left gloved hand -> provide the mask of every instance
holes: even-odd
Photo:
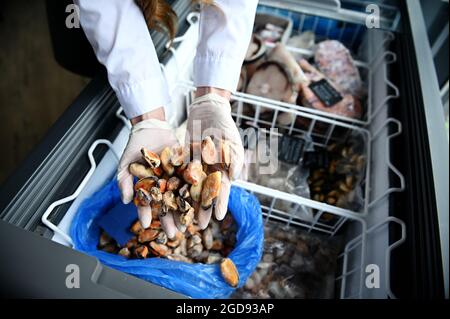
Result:
[[[117,178],[122,200],[126,204],[130,203],[133,199],[134,193],[133,177],[128,170],[129,165],[134,162],[142,162],[141,148],[144,147],[154,152],[159,154],[164,147],[177,144],[177,140],[170,125],[167,122],[155,119],[147,119],[134,125],[131,130],[129,140],[119,163]],[[160,216],[161,223],[164,230],[169,238],[173,238],[177,230],[171,213],[164,216]],[[149,227],[152,220],[151,206],[137,206],[139,220],[144,228]]]

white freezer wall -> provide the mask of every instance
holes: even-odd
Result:
[[[373,200],[383,195],[389,187],[389,178],[390,170],[386,160],[390,157],[389,150],[388,131],[390,126],[395,125],[395,123],[386,124],[388,117],[388,107],[399,107],[394,99],[390,101],[390,105],[382,105],[378,114],[374,117],[369,125],[369,129],[372,135],[381,129],[378,137],[372,143],[370,184],[365,187],[370,187],[369,198]],[[386,292],[390,290],[389,283],[389,277],[385,277],[389,272],[389,266],[386,265],[386,252],[389,246],[389,226],[386,224],[367,236],[366,247],[365,265],[375,265],[380,271],[379,288],[368,288],[363,281],[363,298],[379,299],[383,299],[387,298]],[[371,95],[372,101],[372,105],[379,105],[389,93],[385,81],[385,72],[388,72],[388,65],[384,62],[377,68],[375,68],[372,76],[372,90]],[[373,226],[384,221],[390,215],[388,195],[384,200],[380,200],[377,204],[369,208],[368,215],[366,219],[368,229]],[[361,53],[365,61],[372,61],[379,45],[383,40],[383,33],[369,29],[366,33],[366,37],[364,42]],[[359,282],[359,277],[351,276],[347,280],[348,289],[356,293]],[[355,264],[349,265],[348,270],[358,266],[359,256],[359,250],[355,250],[355,253],[352,259]],[[349,230],[348,238],[352,238],[360,233],[359,225]],[[364,275],[366,279],[369,272]],[[395,182],[400,184],[400,180]],[[351,292],[346,295],[352,295]]]

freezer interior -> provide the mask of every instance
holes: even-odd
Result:
[[[348,208],[343,208],[299,194],[287,191],[257,178],[235,180],[234,185],[241,187],[256,195],[260,200],[266,228],[276,225],[288,233],[300,233],[342,243],[336,256],[336,268],[328,290],[333,292],[324,296],[339,298],[396,298],[390,284],[390,259],[395,250],[406,238],[405,224],[399,219],[391,216],[389,202],[390,194],[404,190],[404,179],[401,172],[390,161],[390,141],[402,133],[402,124],[397,120],[389,117],[388,109],[395,106],[400,91],[390,78],[390,65],[396,61],[396,53],[389,50],[389,45],[396,33],[386,29],[369,29],[338,15],[333,18],[267,5],[258,6],[258,13],[267,13],[289,18],[292,22],[292,36],[309,30],[315,33],[317,42],[326,39],[336,39],[350,49],[363,79],[367,94],[364,104],[365,112],[361,119],[350,119],[298,105],[255,96],[244,92],[237,92],[232,95],[233,116],[238,125],[256,129],[256,135],[249,136],[257,141],[278,139],[285,135],[307,141],[307,147],[325,150],[333,144],[344,143],[350,137],[363,141],[362,157],[366,158],[360,182],[360,205]],[[125,146],[130,127],[119,105],[115,102],[117,120],[122,123],[122,127],[114,140],[99,139],[90,146],[87,156],[91,167],[74,193],[51,204],[42,217],[42,222],[55,233],[51,240],[71,247],[71,241],[68,235],[71,222],[81,202],[93,194],[114,176],[119,158]],[[187,113],[187,107],[192,100],[192,66],[197,39],[198,13],[192,12],[187,17],[189,28],[173,41],[175,45],[166,53],[170,56],[161,66],[170,88],[173,104],[167,117],[172,125],[182,133],[182,125]],[[62,220],[56,222],[52,220],[52,211],[65,204],[68,208]],[[374,287],[367,283],[367,275],[375,270],[380,275],[379,286]],[[311,50],[287,46],[288,50],[308,58],[314,54]],[[288,114],[291,119],[302,119],[301,125],[295,120],[286,125],[277,120],[281,114]],[[101,148],[104,154],[99,161],[94,155]],[[245,115],[244,110],[250,108],[255,111],[252,116]],[[397,228],[396,237],[389,231],[392,227]],[[105,99],[110,99],[114,94],[109,90]],[[248,147],[247,152],[256,151]],[[279,174],[278,168],[272,175]],[[260,114],[271,114],[264,117]]]

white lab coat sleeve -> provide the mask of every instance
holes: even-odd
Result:
[[[133,0],[74,0],[80,10],[80,23],[99,60],[107,69],[109,82],[116,94],[128,118],[132,118],[166,105],[170,102],[167,85],[161,70],[156,51],[149,32],[143,15],[140,9]]]
[[[199,25],[199,41],[196,56],[194,62],[194,86],[199,87],[206,86],[219,88],[234,92],[237,87],[239,79],[241,67],[251,39],[258,0],[216,0],[214,2],[217,7],[211,6],[205,6],[201,11]]]

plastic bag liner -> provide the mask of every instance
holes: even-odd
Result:
[[[129,260],[119,255],[112,254],[98,250],[97,245],[101,231],[98,220],[121,202],[116,180],[114,179],[95,194],[82,203],[72,222],[71,229],[71,235],[75,249],[82,251],[96,258],[105,265],[123,272],[133,275],[142,279],[180,293],[195,298],[227,298],[235,290],[222,279],[219,264],[190,264],[161,258],[135,259]],[[238,287],[243,286],[256,267],[262,256],[264,234],[262,220],[261,207],[255,196],[240,188],[232,186],[229,199],[228,208],[237,224],[236,245],[228,257],[233,261],[238,270],[240,278]]]

